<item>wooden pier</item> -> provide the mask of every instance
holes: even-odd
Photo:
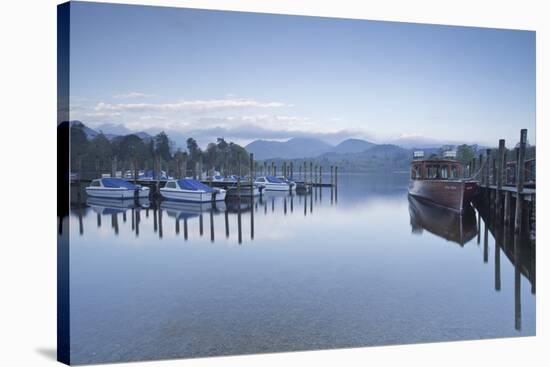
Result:
[[[236,173],[237,179],[229,181],[213,181],[214,169],[204,170],[200,161],[196,163],[192,169],[188,170],[186,161],[178,162],[176,166],[176,172],[166,172],[166,176],[170,177],[170,174],[175,174],[175,178],[192,177],[211,187],[221,188],[227,190],[227,196],[249,197],[257,195],[255,179],[262,176],[277,176],[278,172],[289,180],[296,183],[296,193],[301,194],[310,194],[313,189],[330,188],[336,188],[338,180],[338,166],[330,166],[329,182],[323,181],[323,165],[315,165],[313,161],[303,161],[303,167],[299,164],[299,170],[295,173],[294,162],[283,161],[278,164],[274,161],[269,162],[265,161],[261,164],[254,160],[254,155],[250,152],[248,170],[241,169],[240,163]],[[164,187],[169,179],[161,178],[161,161],[155,162],[154,177],[142,178],[136,177],[139,170],[132,166],[135,177],[128,177],[122,172],[117,170],[119,162],[115,156],[112,162],[112,170],[107,175],[111,177],[118,177],[138,185],[149,187],[153,196],[159,195],[159,189]],[[96,172],[89,172],[83,175],[79,168],[77,178],[71,178],[71,184],[80,187],[88,184],[94,179],[103,177],[106,173]],[[245,178],[241,176],[242,171],[249,173]]]
[[[529,234],[532,244],[535,245],[536,191],[536,179],[534,169],[534,161],[528,173],[526,165],[527,129],[522,129],[520,135],[520,141],[513,151],[515,155],[515,161],[507,162],[507,150],[503,138],[499,142],[498,149],[487,149],[485,156],[480,155],[477,165],[474,158],[469,167],[479,167],[479,171],[471,177],[479,176],[479,190],[478,201],[488,207],[490,212],[507,227],[513,225],[514,233],[518,235],[525,233]]]

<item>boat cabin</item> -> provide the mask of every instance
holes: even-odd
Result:
[[[461,179],[463,174],[462,170],[462,166],[460,162],[453,160],[418,160],[411,163],[411,180],[457,180]]]

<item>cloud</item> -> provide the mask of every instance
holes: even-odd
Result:
[[[100,102],[94,107],[94,111],[114,111],[137,112],[154,111],[163,112],[207,111],[241,108],[248,108],[252,107],[259,108],[272,108],[290,106],[280,102],[261,102],[251,99],[215,99],[213,100],[183,100],[173,103],[122,103],[116,104]]]
[[[154,95],[137,92],[128,92],[130,93],[117,94],[113,96],[113,98],[120,99],[126,99],[141,98],[145,98],[154,97]]]

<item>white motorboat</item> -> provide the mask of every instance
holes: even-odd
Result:
[[[119,199],[127,199],[136,197],[141,198],[145,198],[149,197],[150,189],[147,187],[143,187],[139,185],[136,185],[123,179],[110,177],[110,178],[93,179],[90,186],[86,187],[86,192],[89,197],[97,197]]]
[[[255,184],[263,188],[264,191],[291,191],[295,190],[296,186],[294,182],[286,180],[281,179],[273,176],[263,176],[265,177],[260,177],[255,180]]]
[[[186,178],[187,179],[169,180],[164,187],[160,189],[160,193],[163,198],[173,200],[188,202],[193,202],[202,203],[216,201],[225,199],[226,190],[218,188],[214,189],[209,186],[204,184],[198,180]]]

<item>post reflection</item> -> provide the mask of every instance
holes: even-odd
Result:
[[[477,236],[477,243],[480,243],[480,230],[482,223],[484,228],[483,239],[483,262],[488,264],[489,242],[489,234],[494,238],[494,290],[500,292],[502,287],[501,270],[501,251],[514,267],[514,328],[520,332],[522,325],[521,280],[522,274],[531,284],[531,292],[535,294],[535,266],[536,260],[535,247],[530,245],[529,237],[523,233],[515,233],[507,221],[491,213],[491,207],[476,205],[475,209],[469,206],[462,215],[425,203],[409,196],[409,209],[412,232],[416,234],[421,234],[425,230],[449,241],[457,243],[463,246]]]
[[[165,200],[133,199],[122,200],[114,199],[88,198],[85,203],[73,205],[72,211],[78,216],[79,233],[84,236],[84,222],[83,218],[89,210],[95,213],[96,228],[102,228],[104,215],[110,217],[111,229],[117,237],[124,226],[128,226],[135,237],[139,237],[143,226],[142,210],[146,212],[144,218],[148,223],[152,223],[151,229],[161,240],[165,235],[165,225],[166,217],[174,220],[173,229],[175,236],[180,236],[183,231],[183,240],[188,240],[191,234],[190,229],[194,228],[199,237],[204,237],[205,215],[209,224],[208,230],[210,242],[217,241],[216,231],[216,215],[223,215],[223,219],[218,225],[223,225],[222,232],[227,240],[231,240],[231,222],[230,217],[236,217],[236,240],[241,245],[244,240],[243,232],[245,226],[249,232],[248,240],[253,241],[256,234],[256,218],[255,213],[263,207],[265,216],[274,215],[292,215],[294,211],[295,200],[302,204],[304,217],[313,213],[315,191],[319,191],[317,205],[321,205],[322,188],[316,188],[308,192],[299,194],[284,192],[267,192],[257,198],[244,197],[228,198],[226,202],[206,203],[194,203]],[[198,222],[195,227],[191,227],[191,222]],[[331,188],[331,197],[336,192]],[[148,214],[152,209],[152,219]],[[245,216],[249,216],[245,223],[244,219]]]

